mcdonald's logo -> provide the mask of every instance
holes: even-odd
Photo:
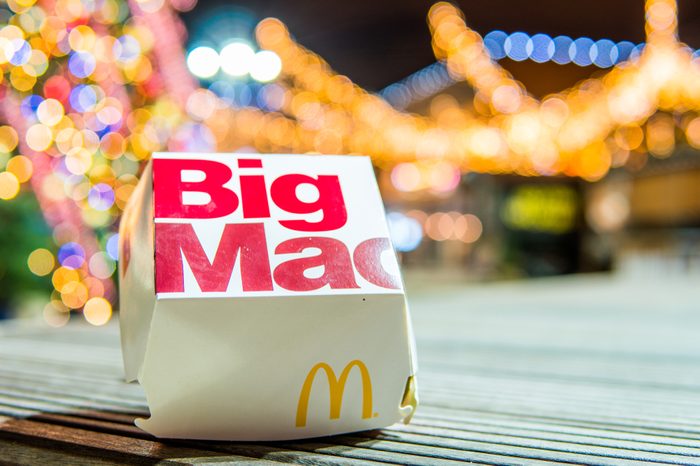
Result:
[[[304,427],[306,424],[310,393],[317,373],[322,369],[325,373],[329,383],[330,403],[330,419],[338,419],[340,416],[343,397],[347,380],[353,368],[357,367],[361,375],[362,387],[362,418],[367,419],[373,417],[372,385],[369,372],[365,364],[360,360],[353,360],[347,364],[338,378],[330,365],[321,362],[313,366],[307,375],[300,392],[296,416],[296,427]]]

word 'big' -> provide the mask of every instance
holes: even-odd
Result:
[[[261,174],[239,174],[240,197],[231,189],[225,186],[233,178],[233,172],[228,165],[210,160],[166,159],[154,159],[154,188],[156,201],[155,218],[211,219],[223,217],[234,213],[242,203],[243,217],[247,219],[270,218],[270,208],[265,177]],[[270,186],[270,197],[277,207],[291,214],[311,214],[321,211],[322,219],[315,222],[296,219],[279,220],[281,226],[298,231],[328,231],[341,228],[347,221],[347,213],[338,177],[334,175],[321,175],[314,177],[302,174],[285,174],[275,179]],[[312,185],[318,192],[318,199],[307,202],[298,197],[298,188],[303,185]],[[238,159],[238,166],[240,170],[262,168],[262,161],[254,159]],[[184,193],[205,193],[209,199],[204,203],[184,203]],[[193,175],[187,181],[185,175]]]

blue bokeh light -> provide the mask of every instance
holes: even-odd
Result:
[[[141,53],[141,47],[137,39],[127,33],[117,39],[113,46],[113,52],[116,60],[122,63],[128,63],[133,61],[139,57]]]
[[[529,36],[523,32],[515,32],[507,37],[504,43],[504,50],[509,58],[515,61],[522,61],[529,58],[533,50],[533,45]]]
[[[104,183],[97,183],[89,190],[88,197],[88,204],[94,209],[100,211],[104,211],[111,208],[115,201],[115,193],[109,185]]]
[[[601,68],[605,68],[613,66],[617,61],[619,53],[617,46],[614,42],[608,39],[602,39],[595,42],[594,46],[596,53],[592,63]]]
[[[18,38],[11,41],[11,45],[13,52],[9,60],[12,65],[19,66],[26,64],[29,60],[31,56],[32,49],[30,45],[27,41]]]
[[[628,59],[630,60],[634,60],[638,59],[644,49],[644,48],[646,44],[642,43],[634,46],[634,47],[631,51]]]
[[[271,83],[263,86],[258,93],[256,101],[259,108],[269,111],[280,111],[283,105],[285,98],[285,92],[283,88],[277,84]]]
[[[543,63],[552,59],[555,51],[555,45],[551,37],[546,34],[535,34],[531,39],[533,48],[530,57],[534,62]]]
[[[108,238],[106,242],[106,251],[110,258],[116,261],[119,257],[119,234],[115,233]]]
[[[553,39],[554,47],[554,52],[552,56],[552,61],[558,64],[567,64],[571,62],[571,58],[569,53],[570,49],[573,44],[573,39],[567,36],[558,36]]]
[[[74,242],[69,242],[64,244],[60,247],[57,255],[59,263],[64,267],[71,269],[76,269],[81,267],[85,260],[85,252],[82,246]]]
[[[594,41],[587,37],[580,37],[573,41],[569,50],[569,54],[571,61],[580,66],[587,66],[592,64],[596,54],[595,50],[593,50]]]
[[[20,110],[24,118],[25,118],[31,121],[35,119],[35,114],[38,107],[44,100],[41,96],[32,94],[26,97],[21,101],[20,106]]]
[[[83,51],[76,51],[71,54],[68,63],[68,68],[73,75],[79,78],[87,78],[94,72],[96,65],[95,57],[91,53]]]
[[[91,111],[97,102],[97,95],[92,86],[80,84],[75,87],[71,92],[69,98],[70,105],[77,111],[82,112]]]
[[[383,90],[381,94],[384,99],[397,109],[405,109],[407,105],[411,102],[411,94],[406,85],[402,83],[394,83]]]
[[[396,250],[402,252],[408,252],[417,248],[420,244],[423,237],[423,233],[421,225],[416,219],[399,212],[391,212],[387,214],[387,221],[392,242]]]
[[[505,40],[509,36],[504,32],[499,30],[495,30],[490,32],[484,36],[483,42],[491,58],[495,60],[499,60],[506,57],[506,53],[504,47]]]
[[[618,52],[617,63],[628,60],[630,55],[632,51],[635,48],[635,44],[629,41],[622,41],[616,44],[617,50]]]

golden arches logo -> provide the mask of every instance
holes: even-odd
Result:
[[[353,367],[357,367],[361,375],[362,387],[362,418],[367,419],[373,416],[372,386],[369,372],[365,364],[360,360],[353,360],[346,365],[338,379],[335,373],[331,366],[326,363],[321,362],[313,366],[309,372],[303,384],[299,397],[296,418],[296,427],[304,427],[306,424],[310,393],[317,373],[322,369],[325,373],[329,384],[330,402],[330,419],[338,419],[340,416],[343,397],[347,380]]]

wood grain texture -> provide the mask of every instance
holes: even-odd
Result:
[[[123,383],[117,325],[95,328],[78,322],[53,330],[34,322],[8,322],[0,325],[0,464],[273,464],[286,463],[332,465],[383,464],[448,465],[467,461],[484,464],[549,464],[556,463],[610,465],[649,463],[700,465],[700,290],[696,276],[667,279],[596,277],[465,287],[418,288],[409,294],[418,344],[420,408],[412,423],[381,430],[298,442],[254,443],[187,441],[159,441],[132,425],[135,418],[149,415],[142,389],[137,385]]]

